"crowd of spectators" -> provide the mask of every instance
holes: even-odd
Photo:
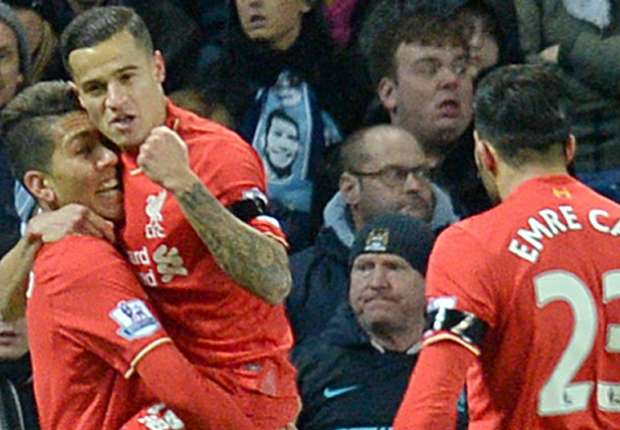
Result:
[[[293,289],[285,304],[295,337],[297,362],[300,366],[300,384],[309,408],[301,414],[300,428],[330,428],[316,424],[319,405],[311,403],[327,396],[312,378],[327,377],[307,363],[313,360],[329,362],[326,373],[351,362],[337,360],[333,354],[360,354],[380,368],[398,369],[390,376],[410,374],[419,338],[393,356],[375,343],[350,305],[350,251],[356,237],[374,217],[396,212],[416,218],[436,234],[450,224],[492,207],[478,175],[473,154],[472,101],[477,79],[499,65],[514,63],[542,63],[558,72],[573,103],[572,131],[580,146],[570,172],[612,199],[620,201],[620,8],[613,1],[459,0],[157,0],[3,0],[0,4],[0,109],[22,89],[34,82],[69,78],[58,50],[61,32],[74,17],[95,6],[118,5],[133,7],[145,21],[166,61],[166,91],[177,104],[234,130],[259,152],[267,174],[271,214],[278,219],[288,237]],[[0,322],[0,392],[4,411],[20,410],[18,419],[27,430],[36,428],[25,323],[22,318],[12,323]],[[32,201],[14,178],[0,144],[0,256],[9,251],[20,238],[20,210],[32,208]],[[16,390],[24,401],[8,406],[5,391]],[[353,387],[356,381],[329,380],[328,384]],[[348,402],[346,408],[366,407]]]

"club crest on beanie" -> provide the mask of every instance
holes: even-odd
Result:
[[[384,253],[398,255],[404,259],[416,270],[425,276],[428,261],[435,237],[429,226],[424,222],[409,216],[394,213],[382,215],[372,219],[357,233],[349,255],[350,267],[359,255],[369,253]]]

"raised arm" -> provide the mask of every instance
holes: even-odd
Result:
[[[282,243],[241,221],[222,205],[211,193],[189,166],[187,147],[180,137],[173,131],[166,127],[158,127],[152,131],[151,135],[141,146],[138,162],[145,174],[165,188],[174,193],[189,222],[208,248],[221,268],[243,287],[255,295],[272,304],[280,304],[291,290],[291,278],[286,250]]]
[[[42,244],[46,242],[54,242],[70,234],[85,234],[97,237],[104,237],[110,241],[114,241],[113,225],[83,206],[73,204],[51,212],[43,212],[30,219],[25,235],[18,242],[0,261],[0,317],[5,321],[13,321],[25,315],[26,301],[25,293],[28,276],[32,268],[36,254]]]

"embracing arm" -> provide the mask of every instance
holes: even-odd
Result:
[[[35,255],[41,245],[40,239],[32,235],[26,235],[20,239],[16,245],[0,260],[0,315],[3,321],[13,321],[25,315],[26,302],[25,291],[28,275],[32,268]]]
[[[219,202],[190,168],[188,162],[187,147],[176,133],[165,127],[155,128],[146,142],[141,145],[138,162],[143,170],[150,178],[175,194],[180,205],[193,228],[208,248],[221,268],[243,287],[255,295],[272,304],[281,303],[289,293],[292,283],[286,250],[283,244],[241,221]]]
[[[253,430],[254,426],[228,394],[214,382],[203,376],[191,365],[172,343],[166,343],[155,348],[143,357],[137,365],[136,370],[142,380],[163,403],[181,417],[185,424],[187,429],[222,429]]]
[[[79,205],[71,204],[56,211],[44,212],[30,219],[25,235],[20,240],[0,261],[0,317],[5,321],[13,321],[25,315],[26,301],[25,291],[27,279],[33,265],[36,254],[43,243],[56,241],[70,234],[85,234],[97,237],[103,237],[114,242],[114,234],[112,224],[104,220],[85,207]]]

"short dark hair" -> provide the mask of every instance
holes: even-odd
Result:
[[[30,82],[31,66],[31,62],[29,50],[29,46],[27,32],[24,26],[13,9],[8,5],[0,1],[0,22],[6,25],[14,33],[17,45],[17,49],[19,58],[19,70],[24,79],[22,86],[26,85]]]
[[[49,169],[55,145],[50,129],[50,124],[69,113],[82,110],[76,97],[69,83],[62,81],[50,81],[38,83],[25,89],[9,102],[5,108],[0,112],[0,128],[7,154],[11,162],[14,176],[21,181],[28,170],[36,170],[45,171]]]
[[[274,118],[279,118],[295,126],[298,136],[300,132],[299,126],[295,119],[289,115],[282,109],[276,109],[269,113],[267,120],[265,132],[265,135],[268,135],[270,129]]]
[[[479,82],[474,100],[475,128],[481,138],[490,141],[505,161],[515,166],[534,160],[542,161],[548,156],[562,156],[570,134],[570,101],[561,79],[554,69],[544,65],[512,65],[498,68],[488,74]]]
[[[60,42],[63,62],[67,72],[72,73],[68,62],[69,54],[75,50],[95,46],[124,31],[128,31],[139,45],[140,45],[148,52],[153,52],[153,42],[147,27],[142,19],[132,8],[117,6],[107,6],[103,7],[96,7],[82,13],[72,20],[62,33]]]
[[[383,31],[375,33],[374,38],[369,42],[368,61],[368,66],[371,79],[374,85],[378,84],[383,77],[389,77],[395,79],[397,66],[396,59],[396,53],[401,44],[418,44],[422,46],[441,47],[461,47],[466,50],[469,48],[463,21],[452,16],[446,17],[439,17],[423,12],[417,12],[412,14],[405,14],[393,19],[390,23],[377,24],[383,26]]]

